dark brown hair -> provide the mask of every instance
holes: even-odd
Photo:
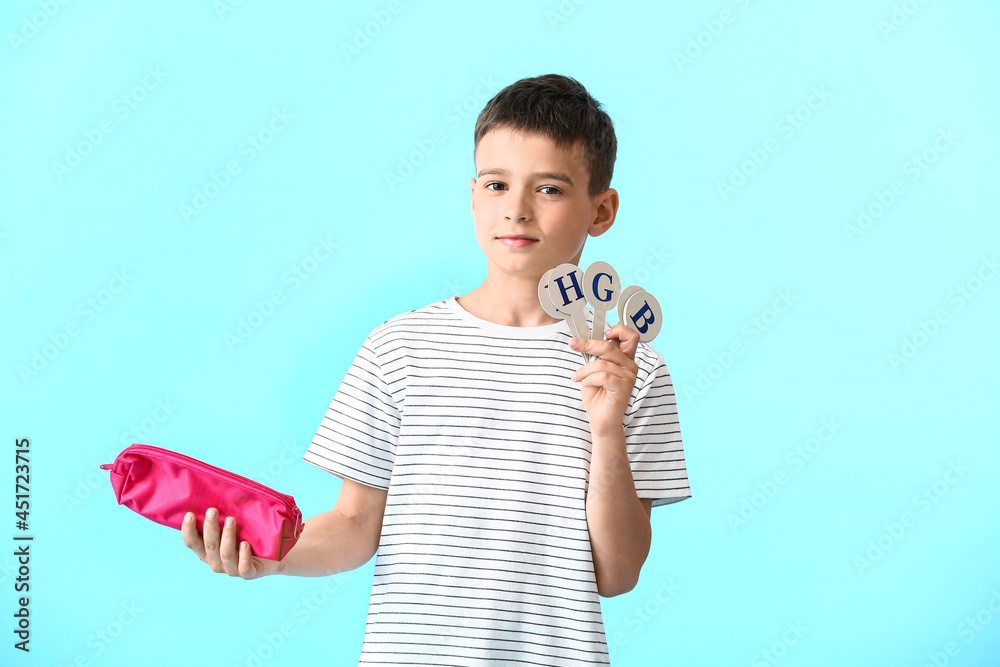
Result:
[[[522,79],[504,88],[488,102],[478,117],[474,133],[474,152],[483,136],[490,130],[504,128],[517,131],[540,133],[549,137],[560,147],[570,146],[582,140],[589,170],[588,195],[594,195],[607,190],[610,186],[616,154],[617,142],[611,118],[579,82],[572,78],[556,74],[547,74],[538,77]]]

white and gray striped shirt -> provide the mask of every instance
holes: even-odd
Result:
[[[360,665],[606,665],[609,661],[585,513],[591,446],[589,423],[578,385],[568,379],[584,361],[567,343],[571,336],[565,321],[538,327],[507,327],[483,320],[466,311],[453,297],[390,318],[371,332],[348,370],[303,459],[341,478],[388,490]],[[640,343],[635,358],[639,371],[624,420],[627,449],[638,497],[651,499],[654,507],[690,497],[673,387],[662,356],[646,343]]]

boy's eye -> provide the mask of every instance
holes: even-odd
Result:
[[[493,181],[485,184],[484,188],[491,191],[498,192],[506,189],[506,185],[500,182]],[[561,190],[553,186],[543,186],[539,189],[544,194],[552,196],[562,194]]]

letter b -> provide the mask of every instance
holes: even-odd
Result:
[[[635,330],[642,334],[646,333],[650,325],[654,323],[655,321],[652,311],[648,303],[644,303],[643,308],[630,318],[634,326]],[[642,320],[642,325],[638,324],[640,319]]]
[[[371,16],[383,27],[387,26],[391,20],[389,12],[384,9],[379,10],[371,12]]]

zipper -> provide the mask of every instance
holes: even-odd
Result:
[[[242,487],[255,490],[262,494],[280,500],[289,509],[297,524],[293,530],[293,534],[297,534],[301,516],[300,511],[291,497],[268,487],[260,483],[177,452],[150,445],[140,444],[133,444],[128,449],[132,451],[142,452],[166,460],[177,460],[185,462],[198,469],[234,482]],[[99,467],[110,470],[112,464],[104,464]]]

